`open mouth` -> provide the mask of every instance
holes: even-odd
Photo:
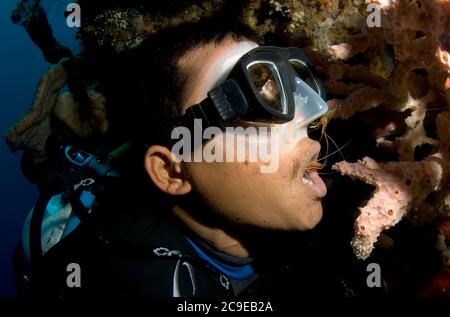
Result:
[[[302,179],[303,183],[313,190],[317,196],[322,197],[326,196],[327,189],[325,184],[318,174],[318,170],[319,170],[325,167],[325,165],[317,161],[318,157],[318,152],[310,161],[304,172]]]

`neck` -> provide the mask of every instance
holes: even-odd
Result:
[[[184,223],[185,225],[202,239],[218,251],[232,256],[241,257],[249,257],[249,252],[240,241],[222,229],[220,228],[214,227],[198,220],[185,210],[178,206],[174,206],[173,211],[174,215]]]

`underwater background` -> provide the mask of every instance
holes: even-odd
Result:
[[[268,236],[270,243],[261,243],[265,251],[291,255],[290,263],[295,269],[289,280],[278,277],[278,294],[292,294],[288,285],[305,284],[303,278],[308,276],[320,289],[324,288],[304,266],[314,266],[324,255],[326,259],[320,267],[323,272],[340,271],[360,295],[371,291],[366,282],[368,262],[379,264],[383,269],[384,287],[391,295],[410,296],[450,296],[450,215],[444,204],[444,196],[431,194],[431,186],[412,186],[407,171],[411,165],[404,157],[425,174],[420,161],[439,149],[427,146],[429,141],[450,140],[444,133],[450,131],[450,116],[448,109],[450,94],[450,62],[437,59],[442,49],[450,57],[450,0],[393,0],[394,6],[386,5],[383,9],[386,18],[380,26],[367,28],[367,3],[381,2],[377,0],[322,1],[276,0],[242,0],[235,3],[239,10],[248,10],[257,2],[264,3],[259,10],[253,10],[241,17],[244,23],[261,25],[270,20],[270,25],[260,29],[260,36],[268,44],[305,47],[311,55],[310,59],[320,72],[322,80],[328,82],[327,91],[329,99],[337,109],[342,102],[344,111],[333,111],[334,118],[327,123],[326,131],[320,128],[323,149],[330,149],[327,169],[322,170],[329,192],[324,200],[324,218],[308,239],[291,236],[284,253],[277,241]],[[354,211],[373,193],[373,187],[360,181],[354,181],[331,170],[331,166],[340,161],[354,162],[363,157],[369,157],[380,163],[394,164],[395,168],[385,170],[379,180],[387,194],[392,187],[391,171],[395,170],[397,182],[414,189],[422,198],[416,200],[405,220],[388,230],[367,260],[357,260],[350,244],[356,229],[368,232],[366,224],[354,227]],[[38,82],[51,66],[45,61],[41,51],[30,39],[24,28],[11,22],[11,13],[19,0],[0,0],[0,88],[1,130],[4,136],[9,127],[22,117],[30,107]],[[13,155],[3,139],[0,143],[1,158],[0,255],[0,296],[15,296],[12,256],[20,237],[23,222],[38,197],[37,187],[25,179],[20,170],[21,151]],[[75,38],[76,29],[68,28],[64,14],[67,4],[76,0],[21,0],[32,2],[41,2],[57,40],[76,54],[80,50]],[[205,13],[194,5],[198,0],[153,0],[144,2],[150,6],[164,5],[169,9],[158,27],[162,28],[176,16],[177,23],[187,23]],[[112,45],[113,49],[123,49],[122,43],[103,41],[103,37],[114,39],[122,37],[120,22],[93,38]],[[373,210],[396,212],[394,218],[402,215],[402,210],[396,199],[379,201]],[[423,138],[418,145],[413,137],[398,143],[395,150],[388,146],[393,140],[406,137],[418,127]],[[132,17],[147,18],[150,27],[139,31],[153,30],[153,17],[159,18],[159,14],[135,11]],[[384,221],[392,218],[365,218],[378,232],[386,228]],[[115,1],[78,0],[88,7],[95,8]],[[448,117],[439,134],[437,130],[437,115]],[[298,242],[311,246],[313,254],[305,256]],[[330,44],[338,61],[330,61],[327,57]],[[96,30],[103,22],[90,24],[86,10],[86,24]],[[409,126],[420,113],[427,113],[415,125]],[[348,43],[361,44],[348,51]],[[387,148],[378,147],[380,137]],[[208,5],[204,11],[220,9]],[[137,1],[122,0],[131,6]],[[431,90],[433,99],[424,98]],[[193,9],[192,14],[186,15],[186,8]],[[366,245],[371,252],[374,241]],[[419,182],[422,174],[413,178]],[[332,4],[347,3],[344,7]],[[325,274],[320,274],[323,281],[327,278]],[[94,53],[99,45],[93,45]],[[293,245],[296,251],[290,252]]]
[[[37,188],[26,180],[21,173],[20,164],[21,152],[11,153],[3,138],[9,127],[17,121],[30,107],[36,87],[40,79],[49,68],[50,64],[46,62],[40,50],[29,38],[24,28],[12,23],[10,16],[16,5],[16,0],[0,0],[0,112],[0,128],[3,137],[0,143],[0,183],[0,205],[0,296],[15,296],[15,291],[12,261],[12,255],[20,237],[23,222],[38,196]],[[54,36],[64,45],[76,52],[79,48],[75,38],[76,29],[72,29],[67,26],[64,14],[68,3],[73,2],[66,0],[42,0],[41,5],[46,10],[48,19],[53,28]]]

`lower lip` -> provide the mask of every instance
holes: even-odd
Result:
[[[327,188],[325,184],[316,171],[310,171],[308,176],[312,183],[304,184],[313,190],[316,194],[317,196],[321,198],[325,196],[327,192]]]

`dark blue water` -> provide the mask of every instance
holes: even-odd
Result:
[[[10,13],[14,8],[17,1],[0,0],[0,127],[3,136],[9,127],[27,111],[31,103],[37,83],[50,66],[44,59],[40,51],[31,41],[23,28],[13,24],[10,19]],[[1,137],[0,142],[0,189],[0,296],[13,296],[15,292],[11,257],[19,238],[23,221],[37,198],[37,191],[34,185],[29,183],[22,175],[20,169],[20,153],[12,154]],[[49,20],[53,27],[55,37],[74,51],[79,49],[74,37],[76,30],[67,27],[64,12],[67,4],[74,1],[54,0],[42,1],[42,6],[47,10]]]

